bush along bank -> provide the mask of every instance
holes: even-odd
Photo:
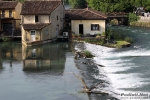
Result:
[[[75,54],[75,59],[79,58],[77,57],[89,58],[93,58],[94,56],[92,53],[86,50],[84,51],[80,51],[82,52],[76,51]]]
[[[98,45],[109,47],[114,48],[121,48],[128,47],[134,42],[133,39],[127,36],[124,36],[118,33],[116,33],[112,30],[111,29],[107,29],[106,32],[101,33],[103,34],[97,34],[96,37],[83,37],[77,38],[79,37],[73,37],[72,39],[75,41],[85,42]]]
[[[150,27],[150,22],[130,22],[130,26],[135,26],[146,27]]]
[[[138,22],[140,19],[140,17],[133,13],[129,13],[129,25],[131,26],[135,26],[146,27],[150,27],[150,22]]]

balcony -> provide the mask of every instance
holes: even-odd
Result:
[[[3,19],[10,19],[14,18],[14,14],[0,14],[0,18]]]

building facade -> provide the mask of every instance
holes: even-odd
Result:
[[[68,27],[70,24],[71,28],[71,31],[76,34],[82,34],[84,36],[88,35],[92,35],[101,34],[103,32],[105,32],[106,24],[106,22],[107,16],[102,13],[98,11],[93,10],[88,8],[84,9],[74,9],[66,10],[65,14],[65,18],[68,20],[69,18],[70,22],[68,22]]]
[[[63,23],[64,15],[65,11],[63,3],[60,1],[25,1],[22,7],[21,14],[22,15],[21,20],[22,28],[21,26],[22,34],[22,42],[26,45],[28,46],[37,45],[53,41],[57,39],[57,37],[63,28]]]
[[[19,34],[19,33],[17,33],[18,29],[19,31],[20,29],[21,15],[20,17],[21,8],[22,4],[20,2],[12,1],[0,1],[0,31],[4,33],[6,34],[4,35],[10,35]],[[20,35],[22,34],[20,33],[20,34]]]

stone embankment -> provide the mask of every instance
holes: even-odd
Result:
[[[146,17],[147,16],[140,16],[140,19],[136,22],[132,22],[131,21],[130,26],[135,26],[146,27],[150,27],[150,16]]]
[[[149,17],[141,16],[140,15],[140,20],[139,18],[138,22],[150,22],[150,15]]]

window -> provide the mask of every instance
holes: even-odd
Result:
[[[31,54],[32,58],[35,58],[36,56],[36,49],[32,49],[32,53]]]
[[[48,35],[48,30],[46,30],[45,33],[45,35]]]
[[[99,24],[91,24],[91,30],[95,31],[93,30],[99,30]]]
[[[12,17],[12,10],[9,10],[9,17]]]
[[[35,18],[35,22],[39,22],[39,18],[36,14]]]
[[[2,17],[5,17],[5,10],[2,10]]]
[[[58,17],[57,15],[57,19],[58,21]]]

